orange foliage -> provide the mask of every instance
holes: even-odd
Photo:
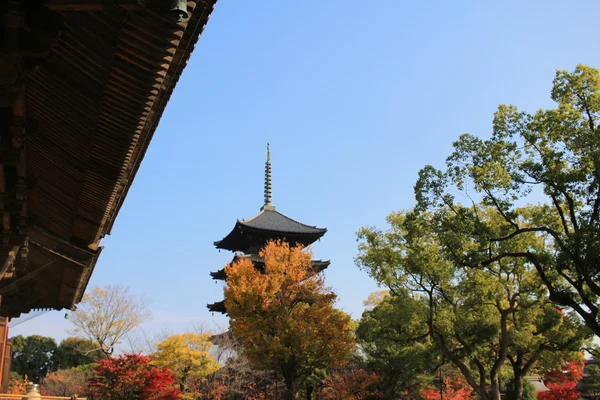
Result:
[[[465,382],[460,377],[455,377],[451,378],[445,378],[442,393],[440,396],[440,388],[430,388],[421,390],[421,395],[424,400],[436,400],[441,398],[448,400],[464,400],[471,399],[472,389],[466,386]]]
[[[357,369],[329,375],[323,382],[324,388],[321,392],[322,398],[326,400],[357,400],[382,398],[383,394],[375,387],[382,381],[381,377],[374,373],[370,373],[362,369]]]
[[[290,247],[286,242],[268,242],[260,254],[265,264],[264,271],[258,271],[249,259],[243,259],[225,268],[228,279],[225,291],[225,303],[230,319],[231,330],[241,343],[245,353],[255,366],[262,369],[279,370],[286,383],[286,387],[290,390],[295,381],[310,375],[315,369],[343,366],[354,348],[354,339],[350,330],[350,316],[332,307],[337,297],[330,289],[325,287],[323,275],[311,273],[311,251],[298,247]]]
[[[29,382],[26,374],[23,380],[13,379],[10,380],[8,389],[7,390],[7,394],[25,394],[26,392],[26,386]]]
[[[40,388],[41,395],[50,396],[70,396],[76,394],[80,396],[89,397],[91,393],[88,387],[88,381],[94,376],[94,372],[91,366],[82,366],[73,368],[55,371],[47,374],[45,378],[41,381]]]

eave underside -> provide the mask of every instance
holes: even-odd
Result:
[[[250,258],[256,269],[260,271],[260,272],[264,272],[264,263],[262,259],[257,255],[244,255],[242,256],[236,255],[232,261],[229,265],[237,261],[242,258]],[[312,269],[311,267],[311,273],[317,274],[325,270],[330,264],[330,260],[311,260]],[[219,280],[226,280],[227,276],[224,267],[223,269],[210,273],[212,279]]]
[[[0,123],[7,128],[1,132],[0,175],[7,177],[0,184],[0,212],[13,213],[12,217],[4,220],[0,265],[0,315],[14,317],[34,309],[52,309],[71,308],[81,300],[99,253],[99,242],[110,230],[141,162],[164,109],[214,5],[214,0],[189,1],[190,21],[177,24],[166,17],[170,2],[149,0],[146,7],[130,0],[102,1],[49,0],[42,2],[11,0],[0,5],[6,23],[0,80]],[[42,232],[48,246],[36,245],[32,238]],[[60,247],[59,251],[51,252],[47,248]]]

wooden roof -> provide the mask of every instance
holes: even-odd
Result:
[[[12,0],[0,6],[9,32],[0,59],[0,122],[7,128],[2,133],[2,143],[9,143],[7,148],[0,147],[0,213],[4,213],[3,238],[0,262],[0,315],[14,317],[34,309],[54,309],[71,308],[80,301],[101,250],[100,241],[111,229],[139,167],[166,105],[217,0],[187,1],[189,21],[176,23],[168,15],[171,5],[169,1],[95,0]]]

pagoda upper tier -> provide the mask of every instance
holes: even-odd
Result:
[[[257,215],[247,220],[238,220],[230,233],[223,239],[214,243],[217,248],[248,254],[253,253],[258,253],[269,240],[284,240],[291,245],[298,245],[307,246],[318,240],[327,232],[327,228],[319,228],[301,223],[292,219],[277,211],[273,206],[265,205]]]
[[[263,206],[258,214],[248,220],[238,220],[229,234],[221,240],[213,243],[217,248],[237,252],[230,264],[243,259],[249,259],[257,270],[264,272],[264,260],[259,255],[261,251],[270,240],[282,240],[293,246],[308,246],[318,240],[327,232],[327,228],[319,228],[301,223],[286,216],[278,211],[271,203],[271,177],[270,146],[267,145],[267,160],[265,166],[265,200]],[[330,261],[312,260],[312,273],[319,273],[329,266]],[[224,300],[206,306],[212,312],[226,313]],[[214,280],[227,280],[225,269],[210,273]]]

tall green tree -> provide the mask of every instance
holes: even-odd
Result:
[[[555,304],[568,307],[575,311],[595,334],[600,337],[600,130],[600,75],[599,70],[579,64],[573,72],[558,70],[553,83],[551,97],[557,104],[556,108],[538,111],[533,114],[518,110],[515,106],[501,105],[494,116],[492,137],[484,140],[465,133],[454,144],[454,152],[448,157],[445,168],[438,169],[428,166],[421,171],[415,190],[420,211],[448,210],[447,218],[439,220],[438,229],[451,229],[469,239],[472,246],[454,254],[456,261],[464,265],[479,265],[522,260],[533,266]],[[502,222],[501,226],[492,227],[467,205],[461,205],[457,196],[467,201],[482,202],[492,210]],[[531,250],[521,238],[533,236],[541,239],[544,245]],[[489,255],[488,248],[507,242],[516,243],[509,249]],[[535,203],[542,199],[544,203],[525,207],[526,202]],[[447,222],[451,220],[456,222],[451,228]],[[450,241],[443,246],[452,247]]]
[[[105,354],[101,351],[95,343],[90,340],[76,337],[70,337],[62,340],[58,346],[54,354],[53,359],[56,369],[69,369],[94,363],[98,360],[106,358]]]
[[[55,366],[53,361],[55,352],[57,348],[56,341],[52,338],[35,335],[24,337],[20,335],[13,338],[11,370],[16,372],[22,377],[27,376],[29,381],[39,383],[41,378],[45,377],[47,373],[51,372],[55,370]]]
[[[417,341],[427,337],[433,342],[443,356],[458,368],[467,382],[482,400],[496,400],[500,398],[500,374],[507,361],[511,361],[518,393],[522,393],[522,380],[544,352],[579,349],[586,332],[576,321],[549,304],[544,286],[533,268],[526,259],[516,258],[475,265],[466,265],[456,261],[456,254],[464,254],[478,244],[454,229],[460,222],[447,207],[432,213],[408,212],[392,213],[388,218],[391,228],[387,231],[364,227],[358,234],[360,242],[357,263],[381,284],[386,285],[397,298],[396,302],[399,331],[410,340]],[[501,241],[488,249],[490,254],[514,251],[513,246],[522,245],[534,249],[541,245],[539,238],[522,236],[518,241]],[[470,212],[476,213],[492,229],[500,229],[502,222],[489,206],[474,204]],[[440,221],[447,224],[445,232],[437,228]]]
[[[430,339],[426,322],[427,306],[421,301],[416,300],[408,296],[389,296],[381,297],[381,292],[377,292],[375,296],[369,296],[371,300],[375,297],[378,301],[372,307],[364,312],[356,331],[360,346],[365,355],[368,368],[382,378],[381,390],[386,398],[420,399],[419,391],[427,381],[425,374],[433,374],[440,365],[440,354]],[[369,300],[368,304],[374,304]]]

